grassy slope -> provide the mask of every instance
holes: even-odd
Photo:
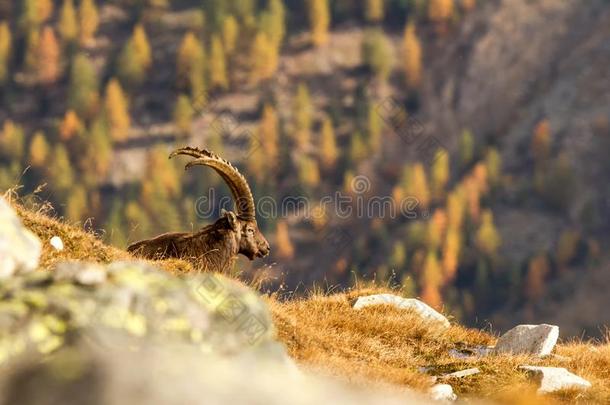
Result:
[[[450,349],[471,345],[493,345],[495,337],[481,331],[455,326],[446,331],[424,324],[410,313],[385,306],[355,311],[349,305],[355,297],[376,291],[371,289],[362,289],[330,295],[313,294],[308,298],[281,302],[271,297],[267,297],[278,331],[278,336],[287,346],[290,353],[299,363],[320,373],[339,376],[363,384],[393,384],[424,389],[431,385],[430,377],[418,371],[419,367],[431,367],[431,374],[439,374],[478,366],[483,373],[459,380],[448,381],[461,396],[497,399],[507,403],[529,404],[552,403],[610,403],[610,342],[599,344],[580,342],[559,344],[555,352],[566,359],[554,358],[542,360],[523,356],[492,356],[464,360],[451,357],[448,353]],[[38,235],[44,243],[42,267],[48,267],[58,260],[72,259],[105,262],[131,258],[128,253],[103,244],[92,234],[47,216],[42,212],[33,212],[15,204],[17,211],[25,225]],[[563,367],[587,379],[594,385],[586,392],[566,392],[543,398],[535,396],[535,387],[517,367],[522,364],[557,366]],[[182,274],[194,270],[189,264],[179,260],[159,261],[157,265],[174,274]],[[56,235],[62,238],[66,250],[55,252],[47,242]]]

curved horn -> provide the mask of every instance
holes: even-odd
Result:
[[[186,164],[185,170],[193,166],[200,165],[208,166],[214,169],[223,179],[230,189],[235,203],[238,216],[243,219],[248,220],[255,220],[255,202],[250,188],[244,176],[229,162],[210,151],[191,147],[186,147],[175,150],[169,156],[170,159],[178,155],[185,155],[197,158]]]

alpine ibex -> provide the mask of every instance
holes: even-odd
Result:
[[[237,212],[227,211],[222,217],[212,224],[192,233],[175,232],[163,234],[151,239],[140,241],[129,246],[128,251],[138,256],[151,259],[181,258],[187,260],[199,267],[211,270],[220,271],[231,268],[238,254],[242,254],[252,260],[258,257],[265,257],[270,251],[269,244],[258,228],[255,216],[255,202],[249,186],[245,178],[232,164],[208,150],[189,147],[185,147],[176,150],[169,155],[170,159],[178,155],[187,155],[196,159],[186,163],[185,170],[197,165],[209,166],[215,170],[223,179],[229,187],[235,203]]]

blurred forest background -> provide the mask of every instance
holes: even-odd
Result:
[[[196,202],[213,186],[217,199],[229,193],[219,177],[208,168],[183,172],[183,161],[168,161],[167,154],[174,146],[205,146],[237,164],[251,183],[256,199],[269,195],[279,202],[295,196],[306,196],[315,215],[298,212],[258,221],[273,246],[272,257],[254,263],[238,262],[248,275],[265,272],[274,288],[347,286],[365,280],[404,285],[404,294],[419,296],[434,307],[444,307],[466,324],[504,328],[521,321],[558,323],[567,334],[600,336],[600,325],[610,322],[607,293],[610,288],[610,268],[607,248],[610,237],[610,70],[610,7],[606,1],[503,0],[5,0],[0,2],[0,191],[22,184],[21,194],[51,202],[58,216],[98,232],[102,238],[118,246],[163,232],[197,228],[214,219],[197,218]],[[381,216],[340,218],[318,202],[338,190],[353,195],[356,176],[369,178],[364,197],[417,198],[414,218]]]

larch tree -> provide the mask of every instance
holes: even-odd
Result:
[[[384,5],[384,0],[365,0],[365,17],[367,21],[372,22],[379,22],[383,20],[385,14]]]
[[[427,223],[427,228],[426,245],[429,250],[438,250],[441,246],[444,236],[447,224],[447,216],[443,209],[436,209],[432,217]]]
[[[382,132],[383,124],[381,116],[375,105],[371,103],[368,108],[368,118],[367,122],[368,134],[368,141],[370,149],[373,154],[377,154],[381,151],[382,141]]]
[[[107,126],[103,119],[99,118],[92,123],[87,135],[87,142],[85,146],[85,151],[82,157],[80,164],[84,174],[85,184],[90,187],[96,186],[100,180],[106,176],[110,168],[110,164],[112,156],[112,146],[110,136],[108,132]]]
[[[87,198],[87,194],[86,190],[82,184],[78,184],[71,188],[70,192],[67,198],[65,212],[68,220],[73,221],[78,221],[82,220],[85,215],[87,211],[88,203]]]
[[[39,82],[45,85],[51,85],[57,81],[61,73],[61,64],[60,66],[61,51],[54,32],[52,28],[47,26],[42,30],[40,40],[38,41],[37,60],[37,76]]]
[[[25,137],[22,127],[8,118],[4,123],[0,135],[0,157],[3,157],[8,160],[14,160],[18,161],[23,158]]]
[[[320,160],[323,168],[329,171],[334,169],[339,155],[339,151],[337,145],[332,120],[328,117],[324,117],[322,124],[319,154],[320,152]]]
[[[291,240],[287,222],[284,220],[278,220],[276,227],[276,244],[278,257],[287,260],[294,258],[294,252],[295,250]]]
[[[406,26],[404,31],[402,47],[403,65],[405,80],[409,88],[413,89],[420,86],[422,74],[422,53],[421,44],[416,32],[416,28],[414,22],[409,22]]]
[[[65,142],[68,141],[83,131],[84,127],[81,121],[75,111],[70,109],[65,113],[64,117],[61,122],[59,127],[59,131],[60,139]]]
[[[446,203],[446,209],[448,217],[448,227],[458,230],[462,227],[465,210],[465,203],[462,191],[460,190],[454,190],[448,195]]]
[[[407,196],[415,197],[419,203],[420,207],[424,209],[428,208],[430,203],[430,191],[427,178],[423,164],[417,163],[413,165],[408,182],[408,188],[404,191],[406,191]]]
[[[556,254],[556,260],[559,271],[565,271],[565,270],[576,256],[578,252],[579,243],[581,239],[580,235],[577,231],[571,230],[564,230],[561,234],[557,243]]]
[[[308,88],[304,83],[300,83],[297,89],[297,93],[295,98],[293,107],[294,125],[293,134],[296,145],[298,149],[303,150],[310,144],[312,119],[313,113],[313,107]]]
[[[213,35],[211,40],[210,63],[210,86],[213,88],[227,89],[229,85],[226,63],[226,59],[221,38],[217,35]]]
[[[188,32],[183,38],[178,51],[177,60],[177,84],[179,88],[186,90],[190,90],[193,107],[197,109],[202,108],[207,103],[206,82],[206,59],[205,50],[202,44],[192,32]]]
[[[150,45],[144,28],[142,24],[135,24],[132,36],[122,50],[118,62],[118,73],[120,77],[126,84],[139,85],[145,80],[145,76],[152,63],[152,55]]]
[[[524,291],[525,295],[530,301],[534,301],[542,297],[545,291],[546,283],[546,278],[550,272],[550,265],[546,254],[539,254],[530,260],[527,273],[525,280]]]
[[[438,261],[437,254],[433,251],[429,251],[425,260],[421,278],[421,294],[422,300],[434,308],[439,309],[442,304],[442,298],[440,294],[440,288],[443,282],[443,273]]]
[[[251,83],[256,84],[263,80],[271,78],[276,71],[278,66],[279,60],[278,48],[275,46],[266,33],[259,31],[256,35],[250,51],[250,67],[251,65],[250,79]]]
[[[266,159],[266,164],[267,173],[269,173],[277,167],[279,155],[279,122],[276,110],[270,105],[266,104],[263,109],[263,112],[259,127],[260,142],[262,149],[265,153]]]
[[[61,8],[58,29],[62,39],[66,43],[70,43],[74,42],[77,38],[79,34],[79,27],[76,10],[74,6],[73,0],[64,0]]]
[[[0,86],[6,83],[9,77],[10,62],[12,51],[12,36],[10,28],[6,21],[2,21],[0,24]]]
[[[38,58],[39,44],[41,36],[39,28],[33,28],[28,31],[26,38],[26,47],[24,59],[24,67],[27,72],[34,74],[36,74],[38,67]]]
[[[131,124],[128,101],[119,82],[116,78],[112,78],[108,83],[106,88],[104,104],[106,117],[108,122],[110,134],[111,138],[115,141],[122,141],[128,138],[128,131]]]
[[[482,215],[482,219],[481,224],[476,234],[476,245],[481,252],[491,257],[494,256],[501,243],[501,239],[493,221],[493,213],[489,210],[485,210]]]
[[[391,43],[380,29],[372,29],[365,32],[362,45],[362,58],[363,62],[376,77],[385,82],[388,78],[392,70],[394,63],[394,50]]]
[[[239,26],[236,19],[233,15],[229,15],[224,19],[222,29],[222,36],[225,53],[229,56],[233,54],[236,48],[239,37]]]
[[[66,195],[73,185],[74,181],[74,174],[67,150],[63,144],[58,143],[53,150],[48,168],[52,186],[55,191],[59,192],[62,196]]]
[[[184,94],[180,94],[178,97],[174,107],[173,116],[174,125],[175,125],[178,132],[181,136],[188,135],[191,130],[191,123],[194,115],[194,111],[188,96]]]
[[[311,36],[311,40],[314,46],[321,46],[327,43],[328,41],[331,18],[330,10],[328,0],[308,0],[310,30]]]
[[[22,11],[20,23],[25,31],[35,28],[47,21],[53,12],[53,0],[23,0],[22,5]]]
[[[349,160],[352,165],[357,165],[367,157],[369,152],[367,145],[363,136],[359,131],[357,131],[352,135],[348,153],[349,153]]]
[[[461,6],[463,10],[467,12],[471,11],[475,8],[476,4],[476,0],[461,0]]]
[[[99,84],[96,70],[89,58],[83,54],[79,54],[74,57],[70,74],[70,78],[68,94],[68,106],[75,111],[80,117],[87,118],[91,117],[95,112],[99,104]]]
[[[30,143],[29,152],[29,156],[28,161],[33,167],[38,168],[44,168],[48,160],[50,152],[50,148],[45,135],[42,131],[36,131],[34,134]]]
[[[298,163],[298,175],[301,186],[302,185],[308,189],[312,189],[319,185],[320,181],[320,177],[319,168],[317,162],[313,159],[305,155],[302,155]]]
[[[445,194],[445,189],[450,177],[449,154],[445,149],[439,149],[436,154],[432,167],[431,184],[432,195],[434,199],[438,201],[442,200]]]
[[[443,25],[452,18],[454,11],[454,0],[430,0],[428,8],[428,16],[431,21],[435,23]]]
[[[467,167],[471,163],[474,158],[474,150],[475,144],[474,137],[471,131],[467,129],[464,129],[460,137],[458,147],[459,151],[460,167],[463,169]]]
[[[492,147],[487,150],[485,157],[485,166],[487,174],[488,182],[491,187],[496,187],[499,183],[501,179],[502,173],[502,160],[500,155],[497,149]]]
[[[451,281],[455,279],[459,262],[459,258],[461,243],[461,238],[459,230],[450,227],[447,232],[442,250],[442,266],[446,281]]]
[[[535,127],[531,143],[531,149],[536,165],[542,165],[547,162],[550,156],[551,136],[550,123],[547,119],[543,119]]]
[[[260,30],[266,33],[274,46],[279,49],[285,36],[285,8],[283,0],[268,0],[268,7],[262,14],[259,22]]]
[[[82,0],[78,12],[78,21],[81,44],[86,45],[93,41],[99,25],[99,17],[97,8],[94,0]]]

